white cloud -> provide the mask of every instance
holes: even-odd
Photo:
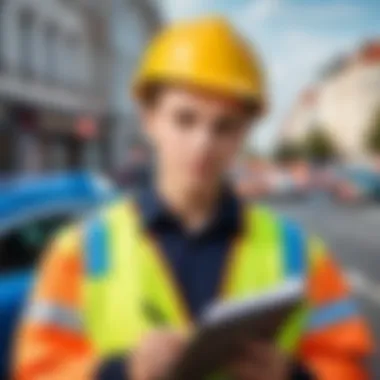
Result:
[[[272,7],[278,0],[162,0],[166,15],[167,15],[170,20],[185,18],[207,13],[220,13],[230,15],[234,12],[251,4],[258,4],[257,9],[260,15],[259,17],[265,17]]]
[[[280,4],[278,0],[257,0],[256,2],[252,2],[252,6],[246,10],[247,14],[250,13],[250,20],[252,24],[260,23],[265,21],[275,13],[279,8],[279,4]]]
[[[163,2],[167,17],[171,20],[185,18],[195,16],[207,10],[207,2],[204,0],[164,0]]]
[[[337,2],[331,1],[332,2],[319,3],[303,2],[305,3],[300,2],[296,4],[289,5],[288,10],[289,13],[295,12],[298,17],[309,18],[316,20],[321,19],[326,21],[331,20],[337,22],[337,20],[341,21],[348,18],[358,17],[361,14],[367,11],[366,7],[359,1],[355,4],[341,1]]]
[[[278,59],[282,58],[282,61],[276,61],[272,68],[272,74],[274,74],[274,80],[289,80],[289,74],[292,72],[298,76],[298,80],[302,80],[303,76],[299,74],[309,73],[309,79],[318,74],[318,70],[331,58],[345,51],[352,43],[343,37],[328,37],[307,33],[303,31],[296,31],[294,30],[284,34],[281,38],[281,51],[278,52]]]
[[[242,26],[248,28],[254,28],[262,24],[275,15],[280,9],[281,4],[280,0],[256,0],[254,1],[250,1],[246,6],[242,7],[239,12],[234,15],[234,19]]]

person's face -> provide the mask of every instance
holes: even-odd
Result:
[[[156,150],[158,167],[175,178],[187,187],[197,188],[202,186],[215,184],[222,178],[240,147],[247,132],[249,120],[240,105],[222,97],[186,89],[173,87],[162,90],[159,94],[154,105],[145,110],[144,117],[146,129],[150,140]]]

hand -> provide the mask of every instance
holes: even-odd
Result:
[[[129,367],[129,375],[132,380],[154,380],[164,378],[168,372],[179,358],[182,353],[186,343],[186,340],[184,335],[180,333],[168,330],[156,330],[149,333],[146,337],[142,339],[141,343],[133,353]]]
[[[244,347],[242,353],[232,362],[228,368],[228,372],[235,380],[284,380],[288,379],[290,371],[290,364],[287,356],[272,344],[258,343],[251,343]]]

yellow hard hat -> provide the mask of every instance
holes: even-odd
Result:
[[[134,91],[138,98],[142,96],[147,86],[154,83],[176,83],[196,86],[208,90],[216,91],[245,101],[250,105],[257,107],[261,110],[265,108],[266,98],[266,93],[263,75],[260,62],[255,53],[227,21],[220,17],[208,17],[191,21],[179,22],[169,27],[156,37],[143,58],[141,66],[136,76],[134,84]]]

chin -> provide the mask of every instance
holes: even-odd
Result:
[[[201,175],[197,176],[193,176],[189,177],[186,181],[187,187],[193,191],[197,192],[198,191],[203,191],[205,187],[208,187],[213,185],[214,181],[213,181],[211,176],[208,176]]]

